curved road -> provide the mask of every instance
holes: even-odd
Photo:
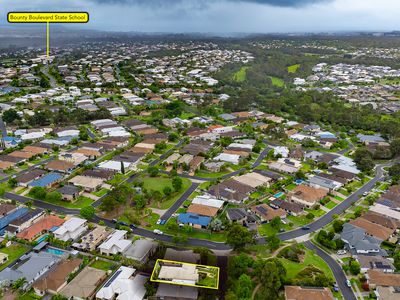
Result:
[[[326,262],[332,271],[341,292],[345,300],[357,300],[351,288],[347,286],[346,281],[347,279],[341,267],[332,257],[309,241],[307,241],[303,244],[309,249],[312,250]]]
[[[309,233],[317,231],[323,227],[327,225],[333,220],[332,216],[335,214],[340,215],[346,210],[354,203],[359,200],[363,193],[368,192],[374,188],[376,183],[384,178],[384,172],[383,168],[388,165],[378,165],[376,168],[375,177],[359,189],[344,200],[338,205],[331,210],[320,218],[313,222],[307,225],[311,229],[307,230],[304,230],[300,228],[290,231],[279,234],[278,235],[279,238],[284,241],[294,239]]]

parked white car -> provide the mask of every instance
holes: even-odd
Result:
[[[337,253],[337,255],[345,255],[346,254],[346,250],[338,250]]]
[[[154,229],[153,233],[160,235],[163,235],[163,232],[161,230],[155,229]]]

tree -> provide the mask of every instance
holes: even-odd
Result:
[[[283,285],[286,277],[286,269],[278,259],[271,259],[266,261],[261,259],[256,262],[255,272],[257,279],[261,284],[259,291],[255,299],[260,300],[274,300],[279,299],[279,291]]]
[[[148,172],[151,178],[152,177],[156,177],[159,173],[159,169],[157,167],[153,166],[148,168]]]
[[[172,190],[171,187],[167,186],[165,186],[163,190],[164,195],[167,197],[168,197],[172,194]]]
[[[242,274],[239,278],[236,287],[236,294],[238,298],[242,300],[246,300],[251,299],[251,295],[253,290],[253,283],[251,279],[248,275],[244,274]]]
[[[254,242],[253,233],[249,231],[244,227],[238,224],[233,224],[227,231],[227,244],[231,245],[235,249],[239,249],[243,248],[246,244],[249,244]]]
[[[54,191],[49,193],[48,193],[45,198],[46,201],[51,202],[58,202],[62,200],[62,196],[61,193],[57,192],[58,191]]]
[[[16,110],[12,109],[11,109],[4,111],[2,118],[7,123],[12,123],[17,120],[20,120],[21,118],[18,114]]]
[[[87,206],[80,209],[80,215],[84,218],[89,220],[93,218],[95,215],[95,208],[92,206]]]
[[[57,295],[53,295],[51,298],[51,300],[68,300],[68,298],[60,294],[55,294]]]
[[[240,253],[239,255],[231,257],[229,260],[228,267],[228,273],[230,278],[235,279],[239,278],[240,275],[248,272],[248,268],[252,267],[253,263],[254,262],[252,258],[244,253]]]
[[[44,200],[46,197],[47,192],[45,188],[41,187],[33,187],[29,192],[29,193],[33,198],[41,200]]]
[[[398,139],[393,139],[391,143],[390,142],[390,146],[391,152],[393,156],[399,156],[400,154],[400,138],[396,138]]]
[[[281,244],[281,240],[275,235],[274,235],[267,237],[266,240],[267,243],[269,248],[273,251],[278,249]]]
[[[280,217],[276,217],[274,218],[270,221],[270,223],[271,227],[278,230],[280,229],[282,225],[282,221]]]
[[[398,251],[395,251],[394,258],[393,256],[394,260],[394,265],[397,271],[400,271],[400,250],[396,250]]]
[[[334,220],[333,224],[332,225],[335,232],[336,233],[338,233],[342,231],[343,227],[344,221],[340,220],[336,220],[338,219]]]
[[[360,269],[360,265],[356,260],[352,260],[350,263],[350,271],[353,275],[357,275],[360,273],[361,267]]]
[[[8,181],[8,185],[10,188],[14,188],[16,187],[18,183],[16,179],[14,178],[10,178]]]
[[[121,161],[121,173],[124,174],[125,174],[125,166],[123,161]]]
[[[27,281],[25,277],[21,277],[23,278],[20,278],[13,282],[13,284],[11,286],[12,290],[16,291],[23,288],[24,286],[27,282]]]
[[[373,169],[375,165],[373,161],[373,156],[371,152],[368,149],[364,148],[360,148],[355,151],[354,156],[354,160],[356,163],[358,168],[363,172],[368,171]]]
[[[183,182],[181,178],[177,176],[172,179],[172,185],[175,191],[180,191],[182,188]]]

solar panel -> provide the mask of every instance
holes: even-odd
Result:
[[[122,270],[118,270],[118,271],[114,273],[112,277],[108,280],[104,286],[105,287],[109,287],[116,278],[121,274]]]

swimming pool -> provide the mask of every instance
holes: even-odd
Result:
[[[36,240],[38,243],[38,244],[46,240],[48,236],[48,234],[46,234],[42,236]]]
[[[63,256],[66,252],[62,250],[53,248],[48,248],[45,250],[48,254],[49,253],[59,256]]]
[[[280,192],[274,195],[275,198],[279,198],[283,196],[284,194],[284,192]]]

